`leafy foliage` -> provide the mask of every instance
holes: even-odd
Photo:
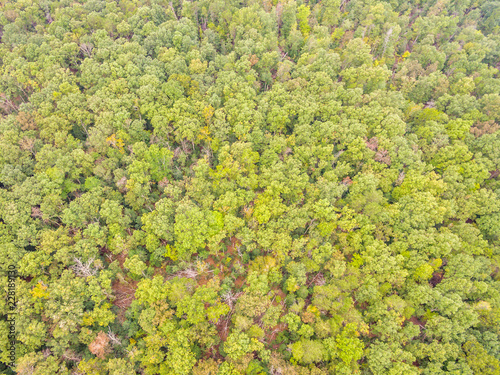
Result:
[[[7,298],[0,300],[0,372],[7,374],[196,374],[500,374],[500,125],[500,8],[497,1],[413,1],[267,0],[262,1],[26,0],[0,3],[0,262],[15,267],[16,322],[15,365],[11,368]],[[10,297],[13,282],[2,272],[1,286]]]

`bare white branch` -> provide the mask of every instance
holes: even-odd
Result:
[[[94,261],[95,257],[91,257],[88,261],[84,263],[78,258],[74,258],[75,263],[76,264],[70,267],[70,268],[74,271],[76,275],[82,277],[86,277],[93,276],[97,274],[97,269],[92,267],[91,266]]]

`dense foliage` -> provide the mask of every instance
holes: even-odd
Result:
[[[500,4],[497,0],[378,1],[368,0],[122,0],[2,0],[0,11],[0,264],[16,267],[16,364],[9,369],[8,298],[0,299],[0,371],[6,374],[210,375],[261,374],[313,375],[328,374],[500,374],[500,77]],[[8,278],[2,273],[0,285],[7,296]]]

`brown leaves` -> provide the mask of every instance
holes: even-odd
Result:
[[[43,214],[40,208],[41,207],[35,206],[34,205],[31,209],[31,217],[36,218],[40,218],[40,220],[43,216]]]
[[[251,65],[252,66],[256,64],[259,60],[259,58],[254,54],[250,56],[249,61]]]
[[[16,121],[20,124],[21,128],[23,131],[30,130],[36,130],[37,128],[34,117],[29,113],[23,112],[19,112],[17,116],[16,117]]]
[[[372,137],[370,140],[366,141],[366,147],[373,151],[376,151],[378,147],[378,139],[376,137]]]
[[[304,323],[313,323],[315,320],[315,315],[312,313],[308,311],[306,311],[301,314],[301,318]]]
[[[168,186],[169,184],[169,179],[166,177],[165,177],[160,181],[159,180],[158,185],[160,188],[164,188]]]
[[[470,131],[476,138],[481,136],[485,134],[492,134],[497,131],[500,127],[499,125],[494,122],[494,120],[488,120],[490,121],[480,122],[476,123],[472,128],[471,126]]]
[[[353,183],[352,179],[348,176],[346,177],[342,180],[342,184],[348,186],[352,184]]]
[[[386,150],[379,150],[376,154],[374,158],[374,160],[378,162],[385,163],[386,165],[390,165],[391,164],[391,160],[389,154],[390,153]]]
[[[377,137],[373,137],[367,141],[366,142],[366,146],[371,150],[376,152],[375,157],[374,155],[374,160],[378,162],[385,163],[386,165],[390,165],[391,164],[391,160],[388,151],[384,149],[379,149],[379,145]]]
[[[96,355],[99,359],[104,359],[106,355],[110,352],[109,343],[110,339],[107,334],[106,334],[102,331],[100,331],[97,336],[92,343],[90,343],[88,347],[92,354]]]

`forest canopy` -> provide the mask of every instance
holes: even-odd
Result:
[[[0,373],[7,375],[259,375],[379,375],[500,374],[500,2],[495,0],[320,0],[17,0],[0,1],[0,287]]]

